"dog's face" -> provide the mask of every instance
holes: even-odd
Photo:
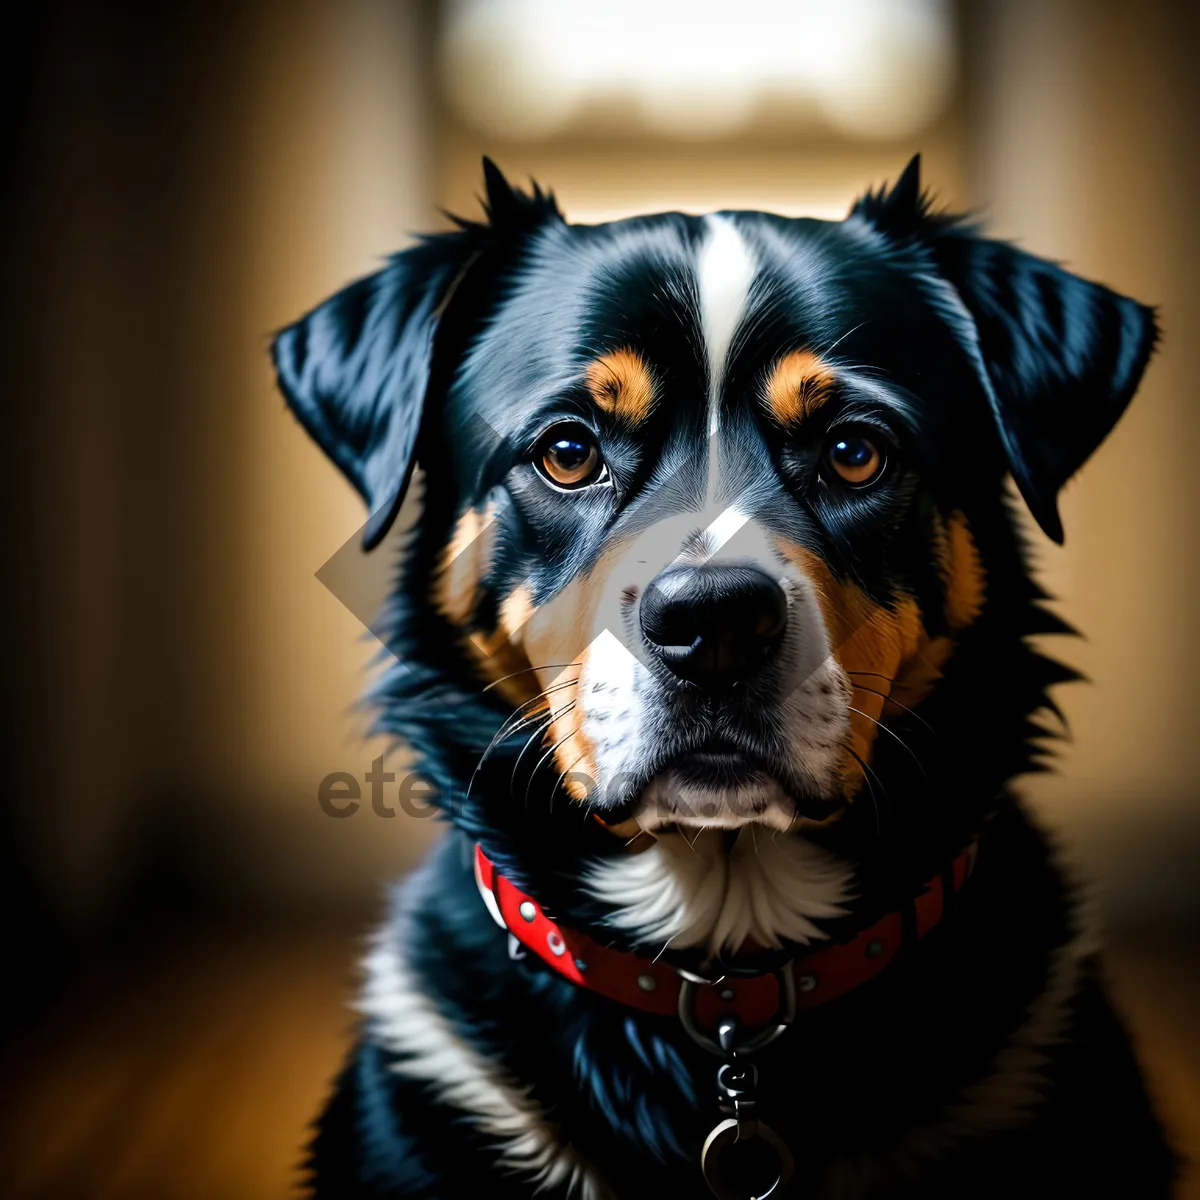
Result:
[[[614,823],[632,816],[640,826],[766,824],[778,829],[834,819],[871,780],[872,753],[890,715],[917,710],[988,605],[988,567],[972,530],[975,512],[995,507],[1009,470],[1046,530],[1060,537],[1053,496],[1122,412],[1153,345],[1153,317],[1139,305],[928,213],[912,166],[891,194],[869,196],[840,224],[739,212],[699,218],[672,214],[594,227],[567,226],[541,195],[526,200],[490,174],[491,224],[423,244],[280,336],[275,357],[288,399],[377,510],[371,539],[389,522],[416,455],[425,469],[431,503],[421,535],[437,545],[435,577],[419,583],[480,681],[511,702],[560,788]]]
[[[514,699],[548,689],[546,742],[569,791],[606,811],[634,809],[640,824],[790,825],[798,813],[824,817],[858,789],[883,703],[892,687],[915,699],[913,675],[943,653],[943,635],[972,620],[983,598],[981,573],[962,514],[941,516],[925,454],[973,382],[945,324],[890,261],[884,241],[843,225],[739,214],[708,218],[661,217],[591,229],[552,224],[536,236],[502,306],[472,345],[442,404],[439,444],[447,447],[461,512],[450,532],[436,600],[497,676],[532,666],[508,682]],[[995,455],[980,446],[972,469],[996,473]]]

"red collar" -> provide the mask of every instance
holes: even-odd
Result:
[[[789,1020],[794,1010],[814,1007],[839,997],[883,972],[906,944],[923,938],[940,921],[947,908],[947,898],[957,892],[974,867],[977,846],[973,841],[944,872],[932,877],[904,908],[888,913],[850,939],[811,950],[777,971],[751,975],[730,975],[710,982],[647,958],[603,946],[584,933],[563,927],[549,917],[538,903],[498,872],[477,843],[474,856],[475,878],[490,914],[515,940],[568,980],[626,1006],[661,1015],[678,1014],[694,1033],[715,1030],[721,1017],[736,1016],[743,1026],[772,1028]]]

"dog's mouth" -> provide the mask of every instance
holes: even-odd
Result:
[[[666,763],[662,769],[668,770],[692,786],[717,790],[729,790],[765,781],[773,776],[772,766],[763,755],[745,749],[726,739],[712,739]]]
[[[754,822],[785,831],[801,817],[821,821],[827,820],[836,807],[830,799],[813,795],[774,754],[749,744],[724,737],[710,737],[659,761],[633,791],[617,819],[632,817],[646,833],[677,827],[733,829]]]

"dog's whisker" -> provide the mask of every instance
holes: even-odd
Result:
[[[485,752],[484,757],[500,744],[539,718],[546,710],[548,706],[540,703],[548,698],[543,694],[526,703],[529,710],[523,714],[515,713],[510,716],[498,730]]]
[[[852,747],[846,744],[845,749],[856,762],[863,768],[865,780],[871,797],[876,823],[876,835],[877,843],[882,844],[881,808],[871,779],[873,778],[879,783],[886,797],[886,790],[876,774],[866,761],[857,754]]]
[[[475,782],[493,749],[500,743],[538,719],[541,714],[540,709],[521,715],[522,710],[535,706],[552,692],[571,686],[574,681],[566,681],[551,686],[525,702],[504,720],[479,759],[469,781],[464,800],[468,800]]]
[[[879,730],[888,734],[906,751],[913,760],[926,783],[929,783],[928,776],[919,758],[903,739],[885,724],[864,711],[852,706],[848,706],[849,710],[872,722]]]
[[[559,709],[550,711],[541,725],[526,741],[515,762],[510,780],[510,792],[515,787],[517,774],[522,760],[529,749],[553,724],[555,720],[569,712],[574,708],[576,701],[572,700]],[[528,798],[528,790],[527,788],[526,801]]]
[[[838,345],[868,324],[868,321],[863,321],[848,330],[834,341],[832,344],[820,351],[820,357],[827,358]]]
[[[506,681],[527,673],[544,670],[559,669],[564,669],[568,667],[578,665],[577,663],[552,663],[527,667],[501,677],[488,684],[481,690],[486,693]]]
[[[529,737],[519,753],[510,782],[510,796],[515,789],[516,775],[521,761],[530,747],[538,743],[552,727],[554,718],[550,716]],[[525,811],[528,812],[529,790],[527,786],[525,798]]]
[[[560,773],[555,783],[555,790],[561,787],[567,775],[586,755],[586,750],[584,750]],[[588,811],[592,808],[589,804]]]
[[[528,811],[529,798],[533,783],[542,766],[560,747],[577,734],[579,730],[575,728],[548,748],[535,765],[530,775],[525,794],[525,807]],[[575,706],[573,701],[571,707]],[[553,803],[553,792],[551,801]]]
[[[551,694],[574,687],[574,681],[565,681],[551,685],[526,702],[520,707],[525,708],[536,706],[517,721],[519,709],[514,711],[505,721],[498,732],[497,738],[493,739],[493,747],[495,742],[505,740],[523,726],[528,724],[530,718],[535,717],[542,711],[536,707],[538,702],[544,700],[548,701]],[[515,724],[509,724],[515,720]]]
[[[515,784],[515,777],[521,761],[530,746],[536,743],[537,739],[552,725],[555,718],[553,712],[546,712],[540,714],[517,756],[510,781],[510,790]]]
[[[878,691],[856,683],[853,688],[881,698],[894,705],[918,721],[931,733],[936,733],[934,727],[913,709],[896,700],[888,693]]]

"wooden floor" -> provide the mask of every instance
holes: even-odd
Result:
[[[23,1037],[8,1060],[0,1124],[0,1196],[81,1200],[267,1200],[296,1195],[296,1165],[307,1122],[317,1110],[349,1038],[357,938],[349,931],[243,932],[167,938],[132,963],[120,959],[92,969]],[[1117,943],[1108,956],[1114,989],[1130,1021],[1162,1113],[1182,1151],[1200,1156],[1200,972],[1195,954],[1175,944],[1148,945],[1130,940]],[[1188,1167],[1178,1196],[1200,1200],[1200,1172]]]

